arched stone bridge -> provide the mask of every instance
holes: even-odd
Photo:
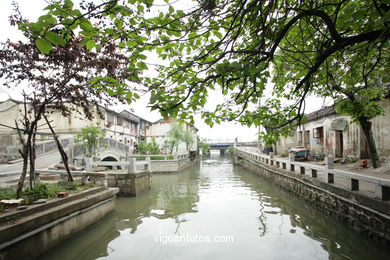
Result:
[[[128,155],[132,153],[132,148],[129,146],[113,139],[108,138],[104,138],[104,139],[99,145],[99,151],[96,156],[102,161],[120,161],[121,158],[125,158]],[[74,145],[69,147],[69,149],[72,149],[72,157],[74,158],[78,158],[82,157],[82,147],[77,145]]]

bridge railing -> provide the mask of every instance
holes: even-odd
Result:
[[[134,158],[138,161],[151,160],[155,161],[160,160],[165,160],[163,161],[170,160],[180,160],[189,158],[189,153],[187,152],[183,153],[177,154],[165,154],[147,155],[129,155],[128,158]]]

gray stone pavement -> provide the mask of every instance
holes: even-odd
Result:
[[[374,169],[372,167],[366,168],[358,168],[359,162],[358,160],[358,162],[352,165],[338,163],[334,163],[334,169],[340,170],[347,171],[353,174],[353,173],[365,175],[379,178],[388,179],[390,180],[390,164],[388,163],[382,163],[380,168]],[[257,153],[262,154],[257,147],[240,147],[238,148],[243,148],[248,151]],[[323,161],[299,161],[299,162],[317,165],[322,166],[320,165],[325,165]],[[286,160],[290,160],[289,159],[288,157],[280,157],[276,155],[274,155],[275,157]]]
[[[58,151],[54,151],[52,152],[40,155],[36,160],[36,168],[39,169],[46,169],[52,165],[60,162],[61,158],[61,157]],[[0,176],[8,172],[21,171],[22,169],[23,163],[21,160],[17,162],[12,164],[0,164]]]

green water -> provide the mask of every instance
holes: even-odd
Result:
[[[201,162],[200,166],[192,168],[178,174],[164,175],[153,175],[152,190],[133,198],[118,198],[116,202],[116,211],[96,225],[57,248],[53,249],[41,259],[290,259],[390,259],[390,249],[382,247],[352,231],[289,193],[283,191],[259,177],[240,167],[233,166],[228,158],[213,157]]]

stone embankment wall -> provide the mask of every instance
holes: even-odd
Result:
[[[324,183],[315,182],[310,182],[305,176],[292,174],[285,170],[264,164],[242,154],[238,156],[235,154],[234,162],[250,170],[257,175],[295,194],[323,211],[327,214],[339,220],[361,234],[385,244],[390,245],[390,205],[388,201],[383,201],[367,197]]]
[[[64,198],[51,200],[44,204],[32,206],[25,210],[1,215],[0,220],[0,260],[11,259],[35,259],[48,250],[53,247],[87,228],[100,220],[115,209],[115,197],[118,192],[117,188],[95,188]]]
[[[190,166],[191,162],[189,158],[182,158],[184,159],[172,160],[151,161],[151,172],[154,173],[164,173],[177,172],[186,168]]]
[[[115,187],[119,188],[119,194],[124,195],[136,196],[138,194],[144,191],[151,189],[151,174],[148,172],[141,173],[128,174],[118,173],[119,174],[112,173],[108,173],[107,175],[108,187]]]

